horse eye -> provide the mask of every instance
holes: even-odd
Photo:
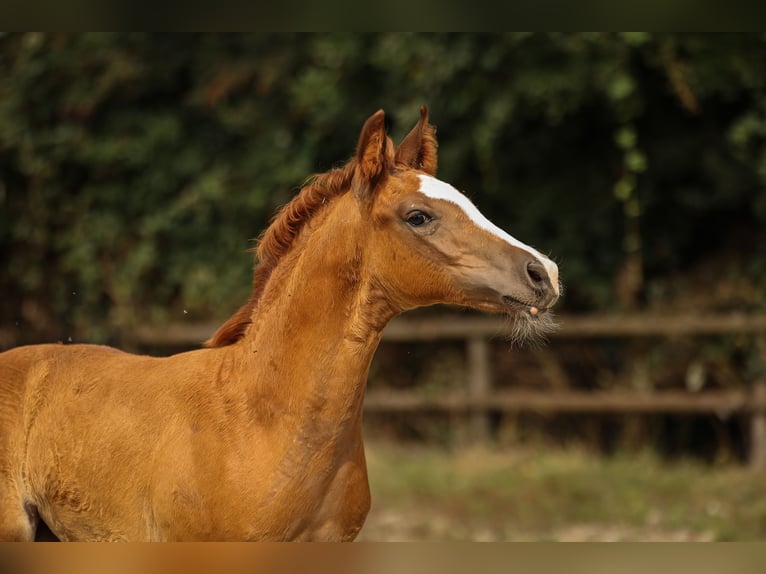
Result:
[[[421,211],[414,211],[408,214],[407,223],[412,226],[417,227],[424,225],[432,220],[431,216]]]

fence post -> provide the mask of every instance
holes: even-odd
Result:
[[[750,431],[751,444],[750,447],[750,466],[755,469],[762,470],[766,469],[766,413],[763,409],[763,405],[766,404],[766,379],[758,379],[753,382],[752,393],[752,399],[756,407],[751,416]]]
[[[490,395],[492,386],[490,370],[489,345],[486,338],[479,336],[468,338],[467,345],[468,377],[468,395],[472,398],[482,398]],[[469,427],[470,431],[470,440],[475,443],[487,444],[491,436],[489,414],[483,407],[473,411],[470,415]]]

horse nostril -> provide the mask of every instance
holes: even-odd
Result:
[[[533,261],[528,263],[526,271],[529,278],[532,284],[537,288],[544,287],[544,283],[546,279],[547,274],[543,266],[539,262]]]

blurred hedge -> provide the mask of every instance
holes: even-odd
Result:
[[[669,281],[714,260],[713,280],[746,286],[717,304],[756,308],[764,306],[766,211],[766,42],[763,35],[545,34],[154,35],[132,34],[8,34],[0,37],[0,293],[0,326],[16,324],[30,332],[61,336],[73,331],[95,341],[138,322],[223,317],[247,297],[252,263],[246,239],[258,235],[276,206],[286,201],[310,173],[327,169],[351,155],[363,120],[381,106],[388,112],[396,140],[415,122],[419,104],[428,103],[440,137],[440,177],[467,191],[477,204],[510,233],[550,253],[560,264],[567,288],[564,307],[574,311],[648,306],[679,295]]]

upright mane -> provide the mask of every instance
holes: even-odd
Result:
[[[248,301],[233,314],[204,344],[208,347],[220,347],[232,344],[242,338],[268,281],[273,271],[283,256],[290,251],[295,239],[303,227],[324,205],[350,188],[352,182],[356,160],[352,158],[344,165],[320,174],[315,174],[307,179],[299,194],[277,212],[268,228],[264,231],[254,249],[257,263],[254,270],[252,291]]]

